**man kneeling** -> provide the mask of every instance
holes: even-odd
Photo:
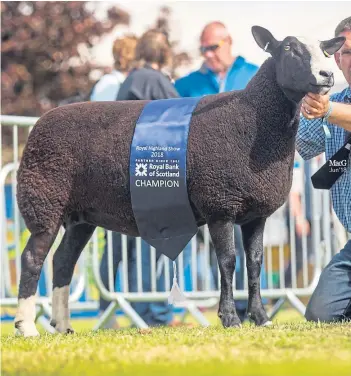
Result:
[[[336,177],[335,173],[327,171],[325,178],[331,186],[331,193],[334,211],[347,231],[351,233],[351,156],[346,150],[350,150],[351,140],[351,16],[339,23],[335,31],[335,36],[345,36],[346,40],[343,46],[335,55],[335,59],[338,66],[342,71],[347,83],[347,88],[341,92],[331,96],[311,94],[306,95],[302,102],[302,114],[297,139],[297,150],[304,159],[309,159],[325,151],[327,161],[341,148],[345,147],[346,162],[342,165],[346,165],[340,177],[333,183]],[[308,321],[322,321],[326,322],[347,320],[351,320],[351,240],[349,240],[341,251],[333,257],[322,273],[318,284],[308,304],[305,316]],[[325,134],[323,124],[323,117],[328,129]]]

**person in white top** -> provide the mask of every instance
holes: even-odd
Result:
[[[93,101],[115,101],[121,85],[124,81],[128,73],[133,67],[135,59],[135,49],[137,42],[137,38],[131,35],[116,39],[113,44],[114,68],[112,72],[101,77],[101,78],[95,85],[91,93],[90,100]]]
[[[117,39],[114,41],[112,50],[114,59],[114,68],[112,72],[101,77],[101,79],[96,83],[91,92],[90,97],[90,101],[113,101],[117,100],[117,95],[122,84],[130,71],[134,68],[135,60],[135,51],[138,39],[134,35],[129,35]],[[121,253],[121,234],[113,232],[112,235],[112,245],[114,258],[113,261],[113,268],[114,280],[116,279]],[[107,288],[108,285],[108,268],[107,245],[107,237],[105,234],[105,247],[100,266],[100,272],[102,281]],[[119,328],[114,314],[111,319],[105,324],[104,328]],[[99,309],[101,314],[109,306],[109,302],[100,297]]]

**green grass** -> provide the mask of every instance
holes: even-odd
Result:
[[[69,336],[44,334],[39,338],[31,339],[23,339],[7,333],[7,329],[13,324],[2,324],[2,375],[87,375],[107,376],[112,375],[200,375],[268,375],[273,376],[312,375],[351,376],[351,324],[312,324],[304,322],[296,313],[286,322],[287,315],[282,311],[272,328],[257,328],[248,324],[239,329],[223,329],[212,314],[209,319],[216,324],[208,328],[197,327],[189,328],[162,328],[143,330],[131,329],[91,331],[92,321],[72,322],[78,333]]]

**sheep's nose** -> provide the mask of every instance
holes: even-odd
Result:
[[[333,76],[333,72],[329,71],[322,70],[318,73],[322,76],[328,78],[332,78]]]

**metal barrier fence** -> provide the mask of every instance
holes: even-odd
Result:
[[[306,308],[299,298],[310,296],[318,281],[322,268],[343,245],[345,233],[340,228],[336,234],[337,222],[332,214],[328,192],[313,190],[311,197],[312,210],[310,219],[311,227],[311,236],[304,235],[300,238],[296,237],[294,212],[290,208],[284,216],[284,206],[267,220],[265,239],[264,275],[267,283],[261,290],[261,297],[272,300],[273,305],[268,315],[273,318],[286,300],[303,315]],[[136,239],[133,251],[135,255],[134,266],[133,288],[129,287],[130,259],[130,249],[127,236],[122,235],[120,241],[121,262],[118,274],[120,283],[116,292],[113,259],[112,233],[108,231],[104,237],[104,229],[97,229],[79,260],[73,279],[69,301],[71,310],[80,312],[99,309],[97,299],[99,295],[111,303],[100,317],[95,329],[101,327],[119,307],[139,327],[147,327],[146,323],[137,313],[133,306],[134,302],[145,302],[166,301],[170,293],[172,272],[169,261],[165,256],[157,257],[155,249],[150,247],[149,270],[145,270],[142,259],[142,242],[140,238]],[[8,150],[2,147],[0,163],[1,167],[0,181],[1,275],[0,302],[1,307],[13,307],[17,305],[17,288],[19,284],[21,253],[25,245],[25,228],[16,203],[16,174],[22,151],[22,147],[37,118],[10,116],[1,116],[1,134],[8,138],[12,137],[12,147]],[[220,276],[207,226],[200,230],[201,237],[195,236],[190,243],[187,251],[182,252],[178,259],[179,284],[188,300],[184,312],[191,314],[203,325],[210,325],[199,307],[212,307],[218,303],[220,292]],[[51,304],[52,256],[62,237],[62,231],[51,250],[43,268],[46,291],[42,294],[38,291],[37,305],[38,309],[37,319],[48,331],[53,331],[44,315],[51,316]],[[238,300],[247,300],[247,276],[244,257],[239,257],[243,285],[239,288],[234,281],[234,297]],[[107,241],[107,274],[100,275],[100,259]],[[304,219],[306,215],[305,191],[301,196]],[[146,292],[143,283],[145,278],[151,282]],[[311,165],[314,172],[318,167],[318,162],[314,159]],[[164,285],[159,286],[161,277]],[[89,284],[89,278],[95,282]],[[103,278],[108,281],[106,287]],[[9,208],[8,202],[12,202]]]

